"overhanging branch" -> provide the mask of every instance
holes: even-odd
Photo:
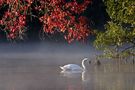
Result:
[[[135,47],[135,45],[131,45],[133,46],[128,47],[121,51],[121,52],[125,52],[125,51]]]

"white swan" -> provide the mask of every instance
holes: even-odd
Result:
[[[85,71],[86,69],[85,64],[84,66],[84,62],[88,60],[88,58],[84,58],[82,61],[82,67],[78,66],[80,65],[73,64],[69,64],[62,66],[59,67],[64,71]]]

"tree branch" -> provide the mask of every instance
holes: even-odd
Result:
[[[128,47],[121,51],[121,52],[125,52],[125,51],[135,47],[135,45],[131,45],[133,46]]]

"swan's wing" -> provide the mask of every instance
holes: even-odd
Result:
[[[61,69],[66,70],[82,70],[82,69],[79,65],[73,64],[68,64],[66,65],[62,66],[64,67],[60,67]]]
[[[65,64],[64,66],[60,66],[61,69],[64,70],[68,69],[68,68]]]
[[[71,70],[71,68],[69,64],[67,65],[61,66],[59,67],[63,70]]]

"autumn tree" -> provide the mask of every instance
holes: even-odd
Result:
[[[91,0],[0,0],[0,9],[4,9],[3,8],[5,9],[0,11],[5,12],[1,15],[0,22],[0,30],[4,31],[7,37],[7,39],[11,40],[22,39],[27,35],[26,30],[27,32],[27,25],[29,21],[28,17],[33,17],[38,19],[42,25],[42,33],[45,34],[54,34],[57,32],[61,33],[63,36],[69,43],[73,41],[74,40],[85,40],[85,39],[91,32],[88,23],[89,20],[84,16],[82,14],[90,3],[91,3]]]
[[[110,16],[110,20],[105,26],[105,32],[98,32],[97,35],[95,42],[95,46],[99,49],[103,50],[104,52],[104,56],[111,58],[118,58],[122,57],[135,56],[135,1],[133,0],[104,0],[104,3],[106,7],[106,10],[109,16]]]

